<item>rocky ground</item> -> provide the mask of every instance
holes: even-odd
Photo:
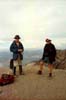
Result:
[[[18,69],[17,72],[17,77],[15,78],[15,82],[12,84],[1,87],[0,85],[0,100],[66,100],[66,70],[56,69],[53,70],[53,77],[51,78],[48,77],[48,73],[49,71],[47,67],[44,68],[43,73],[42,75],[37,75],[37,72],[39,68],[39,65],[35,65],[34,63],[30,63],[30,64],[25,65],[23,69],[25,73],[26,74],[21,76],[19,75],[18,74]],[[1,73],[6,70],[7,73],[9,69],[5,70],[7,69],[1,69],[0,67],[0,73]],[[11,71],[8,72],[11,73]]]

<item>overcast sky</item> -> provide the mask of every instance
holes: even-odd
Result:
[[[0,50],[5,49],[9,49],[9,47],[11,43],[13,40],[14,35],[19,34],[21,37],[21,41],[22,41],[25,48],[43,48],[44,44],[45,44],[45,40],[46,38],[50,38],[54,44],[55,44],[56,48],[62,49],[66,49],[66,0],[0,0]]]

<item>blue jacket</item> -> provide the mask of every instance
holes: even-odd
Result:
[[[13,52],[13,60],[17,60],[18,59],[18,55],[20,55],[20,58],[22,61],[23,57],[22,53],[18,52],[18,49],[22,49],[24,52],[24,48],[21,42],[19,42],[19,46],[18,47],[15,41],[14,40],[10,47],[10,51]]]

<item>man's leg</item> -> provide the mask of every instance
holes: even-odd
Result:
[[[38,74],[40,74],[41,76],[42,72],[44,63],[43,61],[40,61],[40,68],[38,72]]]
[[[49,77],[53,77],[52,76],[53,64],[50,64],[48,65],[49,69]]]
[[[22,60],[19,60],[19,73],[20,75],[24,75],[22,67]]]
[[[13,70],[13,75],[16,75],[16,67],[14,67]]]
[[[18,62],[19,61],[15,60],[13,62],[14,67],[13,68],[13,75],[16,75],[16,67],[18,66]]]
[[[22,65],[19,65],[19,74],[22,75]]]

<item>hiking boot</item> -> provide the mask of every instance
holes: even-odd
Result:
[[[38,73],[40,76],[42,73],[42,71],[39,70]]]
[[[49,73],[49,77],[52,77],[52,73]]]

